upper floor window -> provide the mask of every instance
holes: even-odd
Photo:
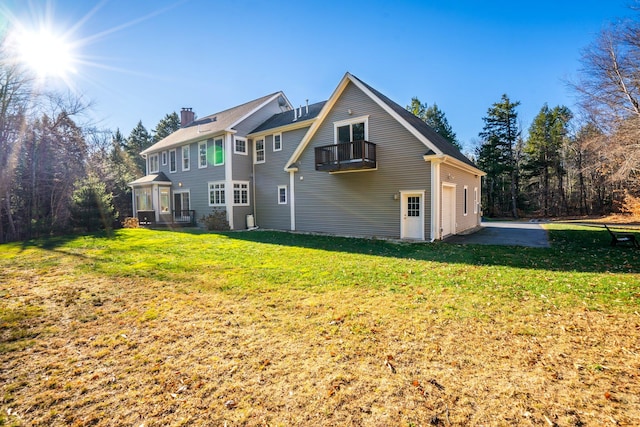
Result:
[[[281,151],[282,149],[282,134],[278,133],[280,134],[274,134],[273,137],[273,151]]]
[[[468,187],[466,186],[464,186],[463,193],[464,198],[463,205],[463,215],[465,215],[465,217],[468,213]]]
[[[158,154],[153,154],[149,156],[149,173],[157,173],[159,170],[159,159]]]
[[[162,154],[162,165],[165,166],[167,165],[167,151],[163,151]]]
[[[265,161],[265,147],[264,138],[261,138],[256,140],[254,145],[255,147],[255,163],[264,163]]]
[[[351,119],[338,122],[334,122],[334,131],[335,143],[346,143],[356,141],[368,140],[368,116]]]
[[[478,204],[479,206],[478,199],[478,188],[476,187],[474,187],[474,214],[477,214],[478,212]]]
[[[207,141],[201,141],[198,145],[198,166],[199,168],[203,168],[207,167]]]
[[[214,166],[221,165],[225,164],[224,163],[224,142],[223,138],[218,138],[214,140],[213,153],[213,162]]]
[[[174,173],[177,172],[177,163],[176,150],[174,149],[169,152],[169,169],[170,173]]]
[[[243,138],[235,137],[234,140],[234,153],[247,155],[247,140]]]
[[[182,147],[182,171],[186,171],[190,170],[190,156],[189,145],[187,145]]]

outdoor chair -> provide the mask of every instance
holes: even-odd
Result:
[[[640,244],[633,233],[625,233],[615,232],[610,229],[605,223],[604,226],[611,236],[612,240],[611,241],[611,246],[615,246],[619,243],[628,243],[637,248],[640,248]]]

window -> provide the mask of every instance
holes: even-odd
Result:
[[[468,187],[466,186],[464,186],[464,192],[463,211],[465,217],[468,213]]]
[[[177,172],[177,163],[176,150],[174,149],[169,152],[169,169],[170,173],[174,173]]]
[[[242,205],[246,206],[249,205],[249,189],[248,191],[249,183],[247,182],[233,182],[233,205]]]
[[[225,182],[209,182],[209,206],[225,206]]]
[[[167,165],[167,153],[168,152],[164,151],[162,153],[162,165],[165,166]]]
[[[224,163],[224,151],[223,138],[219,138],[214,140],[213,155],[213,162],[214,166],[221,165],[225,164]]]
[[[281,151],[282,149],[282,134],[274,134],[273,137],[273,151]]]
[[[420,217],[420,197],[418,196],[408,196],[407,199],[407,216],[410,217]]]
[[[255,163],[264,163],[265,161],[265,147],[264,140],[262,137],[261,139],[257,139],[255,142]]]
[[[169,188],[160,188],[160,212],[163,214],[168,214],[170,211],[170,192]]]
[[[207,167],[207,141],[200,141],[198,145],[198,166],[199,168],[203,168]]]
[[[190,170],[190,158],[189,145],[187,145],[182,147],[182,171],[186,171]]]
[[[478,204],[479,206],[478,199],[478,188],[476,187],[474,187],[474,214],[477,214],[478,212]]]
[[[247,143],[246,139],[242,138],[236,138],[238,137],[234,138],[234,153],[246,155],[247,153]]]
[[[159,170],[159,159],[158,154],[153,154],[149,156],[149,173],[157,173]]]
[[[278,191],[278,204],[287,204],[287,186],[279,186],[277,187]]]
[[[355,118],[350,120],[335,122],[334,125],[335,143],[346,143],[356,141],[368,140],[368,115],[363,117]]]
[[[153,209],[152,205],[152,201],[151,188],[141,188],[135,190],[135,195],[136,207],[137,211],[147,211]]]

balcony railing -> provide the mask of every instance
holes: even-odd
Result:
[[[319,171],[326,171],[330,172],[376,168],[376,144],[363,140],[329,145],[315,148],[315,169]]]
[[[178,223],[195,225],[196,221],[195,220],[195,210],[173,210],[173,218],[174,222]]]

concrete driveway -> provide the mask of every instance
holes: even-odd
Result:
[[[547,232],[539,223],[531,222],[505,221],[484,222],[481,223],[482,228],[478,231],[469,235],[457,235],[445,239],[443,242],[461,244],[498,245],[507,245],[546,248],[550,247]]]

